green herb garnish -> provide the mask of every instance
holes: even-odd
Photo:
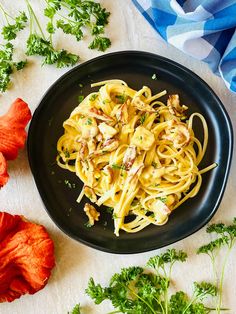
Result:
[[[110,13],[103,8],[100,3],[95,3],[97,2],[87,0],[85,1],[77,0],[79,1],[71,0],[45,0],[47,4],[44,14],[49,18],[48,27],[50,29],[61,29],[65,34],[69,34],[75,37],[78,42],[84,37],[84,31],[88,31],[95,38],[92,42],[89,47],[93,49],[96,48],[99,50],[104,51],[110,46],[110,40],[107,38],[99,36],[104,32],[104,27],[108,24],[108,20]],[[62,15],[66,13],[66,16]]]
[[[96,49],[100,51],[101,51],[105,52],[104,51],[111,46],[111,42],[109,38],[100,36],[96,36],[94,40],[93,40],[89,46],[90,49]]]
[[[153,80],[157,80],[157,77],[155,73],[152,75],[152,78]]]
[[[232,225],[227,225],[223,223],[213,224],[207,228],[207,232],[215,235],[215,239],[214,239],[207,244],[200,247],[197,252],[199,254],[204,253],[202,254],[207,254],[210,258],[213,272],[214,276],[215,284],[219,283],[219,291],[218,296],[216,302],[216,313],[220,313],[222,304],[222,299],[223,285],[226,267],[230,252],[235,244],[236,240],[236,218],[234,218]],[[223,264],[220,269],[216,264],[216,259],[222,247],[226,247],[226,252],[224,256]]]
[[[88,118],[85,124],[86,125],[92,125],[92,119],[90,118]]]
[[[94,95],[91,95],[89,99],[90,101],[94,101],[98,96],[97,94],[92,94]]]
[[[106,211],[109,213],[113,213],[114,209],[113,207],[106,207]]]
[[[209,313],[208,308],[201,302],[208,296],[215,296],[216,292],[216,288],[211,284],[206,282],[198,283],[194,283],[194,290],[192,298],[189,298],[187,294],[182,291],[176,293],[169,297],[169,289],[171,282],[171,276],[174,264],[178,262],[185,262],[187,258],[186,252],[178,251],[171,249],[162,254],[156,256],[149,259],[147,266],[151,268],[152,272],[138,266],[123,268],[120,273],[117,273],[112,276],[109,286],[104,288],[99,284],[95,284],[93,278],[90,278],[86,292],[94,301],[97,305],[107,299],[111,301],[114,307],[117,311],[116,312],[136,314],[155,314],[159,313],[166,314],[204,314]]]
[[[78,98],[77,98],[79,103],[80,103],[84,100],[84,96],[83,95],[79,95]]]
[[[146,119],[146,113],[144,114],[140,117],[140,123],[143,125]]]
[[[126,101],[127,97],[125,94],[121,94],[123,95],[116,95],[115,97],[119,102],[120,103],[122,104]]]
[[[116,213],[113,213],[112,217],[113,219],[117,219],[118,217]]]
[[[166,203],[167,199],[167,197],[160,197],[158,198],[161,202]],[[159,184],[158,183],[158,185],[159,185]],[[156,185],[155,184],[155,186],[156,186]]]
[[[154,168],[157,168],[157,163],[153,161],[151,164]]]
[[[66,158],[70,158],[70,152],[66,149],[64,152],[64,154]]]
[[[3,8],[0,3],[0,11],[2,12],[5,19],[5,24],[2,29],[2,33],[3,37],[7,42],[4,44],[0,44],[1,49],[0,50],[0,92],[5,92],[10,86],[11,79],[11,75],[15,70],[19,71],[19,70],[23,69],[27,62],[28,61],[24,60],[18,62],[14,62],[13,59],[14,46],[10,41],[16,38],[18,32],[24,28],[27,21],[27,18],[24,12],[20,12],[19,16],[13,17]]]
[[[19,31],[24,29],[28,20],[27,16],[26,16],[25,12],[20,12],[18,16],[14,17],[13,17],[7,13],[5,9],[0,5],[0,11],[2,11],[3,15],[5,18],[6,25],[4,26],[3,26],[1,34],[3,35],[4,40],[9,41],[10,41],[16,38]],[[13,23],[10,22],[12,21]]]
[[[112,169],[120,169],[125,170],[126,169],[125,165],[121,165],[113,164],[111,165]]]
[[[66,313],[69,314],[81,314],[81,309],[80,304],[76,304],[72,310],[73,311]]]
[[[54,32],[54,28],[52,22],[52,18],[50,15],[50,25],[47,26],[47,30],[50,35],[48,39],[43,31],[42,27],[29,1],[30,0],[25,0],[28,9],[30,20],[30,34],[27,40],[27,49],[26,54],[29,56],[37,55],[43,57],[43,64],[55,64],[59,68],[75,65],[79,59],[77,55],[70,53],[63,49],[57,51],[53,46],[52,35]],[[47,10],[44,12],[47,17],[49,13]]]
[[[83,225],[87,228],[91,228],[93,226],[88,222]]]

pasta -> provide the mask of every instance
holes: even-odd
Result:
[[[202,180],[202,174],[214,168],[216,164],[211,165],[201,170],[198,167],[206,151],[208,140],[208,128],[204,117],[198,113],[193,113],[188,119],[186,115],[187,107],[180,104],[179,95],[170,95],[166,104],[160,101],[161,97],[165,95],[166,91],[153,95],[149,87],[145,86],[138,91],[131,88],[122,80],[111,80],[92,84],[92,87],[100,87],[98,92],[91,93],[73,110],[70,116],[63,124],[65,131],[58,141],[57,146],[58,153],[57,164],[61,167],[75,173],[85,185],[78,198],[79,203],[85,194],[93,204],[104,205],[113,209],[114,231],[118,237],[121,229],[127,232],[137,232],[151,224],[162,225],[166,223],[171,212],[188,199],[196,196],[200,188]],[[85,211],[92,226],[99,217],[100,213],[90,204],[85,204]],[[204,135],[202,143],[194,136],[193,125],[194,119],[201,119]]]

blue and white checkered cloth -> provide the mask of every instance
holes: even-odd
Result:
[[[159,34],[168,42],[187,54],[205,62],[209,65],[213,72],[221,76],[229,89],[236,93],[236,0],[132,0],[133,2],[143,15]]]

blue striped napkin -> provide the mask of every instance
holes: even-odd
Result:
[[[138,9],[159,34],[168,42],[187,54],[205,62],[209,65],[213,72],[222,77],[226,85],[231,91],[236,92],[236,0],[132,0]]]

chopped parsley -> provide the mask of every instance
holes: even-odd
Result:
[[[116,95],[115,97],[119,102],[120,103],[122,104],[126,101],[127,97],[125,94],[121,94],[123,95]]]
[[[93,49],[97,49],[99,51],[103,51],[103,52],[108,48],[111,46],[111,42],[109,38],[101,36],[95,36],[94,40],[91,42],[88,48]]]
[[[107,213],[108,213],[112,214],[114,210],[114,208],[112,207],[106,207],[106,209]]]
[[[154,73],[151,78],[154,80],[157,80],[157,77],[155,73]]]
[[[140,117],[140,123],[143,125],[146,119],[146,113],[144,114]]]
[[[125,165],[121,165],[113,164],[111,165],[112,169],[120,169],[125,170],[126,169]]]
[[[72,310],[73,311],[66,313],[69,314],[81,314],[81,309],[80,304],[76,304]]]
[[[83,225],[87,228],[91,228],[93,226],[88,222]]]
[[[76,187],[75,183],[72,183],[68,180],[64,180],[65,185],[69,187],[67,188],[70,188],[71,189]]]
[[[68,150],[66,149],[64,153],[64,154],[66,158],[70,158],[70,154]]]
[[[161,202],[166,203],[167,199],[167,197],[160,197],[158,198]]]
[[[151,165],[155,168],[157,168],[157,163],[153,161]]]
[[[104,99],[106,100],[103,100],[103,104],[106,104],[112,102],[108,99]]]
[[[85,124],[86,125],[92,125],[92,119],[90,118],[88,118]]]
[[[78,98],[78,102],[80,103],[84,100],[84,96],[83,95],[79,95]]]
[[[88,99],[91,101],[93,101],[99,96],[97,94],[95,94],[91,95],[92,96]]]

